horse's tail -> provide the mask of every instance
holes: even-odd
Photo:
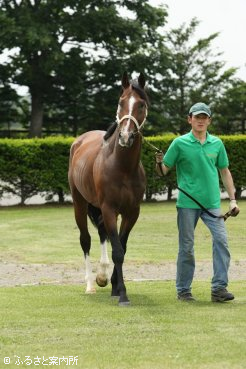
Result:
[[[102,243],[106,240],[108,240],[108,237],[104,224],[101,210],[98,208],[89,203],[88,206],[88,215],[92,223],[98,230],[99,236]]]

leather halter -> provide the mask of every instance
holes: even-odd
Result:
[[[120,126],[120,124],[123,120],[128,119],[132,120],[134,123],[138,131],[134,132],[135,135],[139,133],[143,127],[145,123],[147,117],[148,111],[146,106],[146,110],[145,117],[140,125],[135,117],[129,114],[125,115],[121,118],[120,119],[117,113],[116,117],[116,121],[119,128]]]

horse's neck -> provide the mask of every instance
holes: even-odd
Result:
[[[115,159],[117,162],[119,167],[121,167],[130,172],[134,170],[139,166],[141,155],[141,148],[142,144],[141,140],[139,136],[137,136],[134,141],[132,147],[128,148],[121,147],[118,142],[118,138],[115,142],[114,150],[115,154]]]

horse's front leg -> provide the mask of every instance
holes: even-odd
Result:
[[[112,258],[114,265],[114,269],[111,280],[112,286],[112,296],[119,296],[119,305],[129,305],[130,303],[129,299],[128,299],[125,285],[123,275],[123,269],[124,257],[125,253],[124,248],[123,248],[119,238],[118,232],[116,231],[117,232],[112,232],[110,236],[109,236],[112,247]]]
[[[123,227],[124,221],[122,221],[121,224],[120,235],[119,233],[120,242],[123,248],[124,254],[125,255],[126,253],[128,236],[130,231],[128,231]],[[113,272],[111,277],[112,291],[111,296],[114,297],[119,297],[118,285],[118,281],[117,272],[116,268],[114,266]]]
[[[129,305],[129,300],[127,296],[126,289],[124,282],[123,275],[123,271],[124,255],[125,253],[120,240],[117,229],[117,217],[115,213],[108,208],[104,207],[103,206],[102,210],[105,227],[112,247],[112,258],[114,265],[114,269],[113,274],[111,279],[112,287],[112,296],[119,296],[119,305]]]
[[[101,256],[100,260],[99,269],[96,278],[96,283],[101,287],[105,287],[109,282],[109,265],[110,265],[108,256],[107,247],[107,243],[106,239],[103,241],[101,241]]]
[[[137,220],[139,216],[140,211],[140,207],[130,208],[130,213],[126,213],[122,214],[122,219],[119,234],[120,242],[122,246],[125,256],[127,249],[127,243],[129,235]],[[114,278],[116,277],[117,279],[117,274],[116,272],[114,276],[115,269],[112,276],[112,280],[116,279]],[[118,293],[117,289],[116,291],[115,290],[116,294]],[[112,287],[112,291],[113,293],[113,289]],[[113,282],[112,285],[113,287]]]

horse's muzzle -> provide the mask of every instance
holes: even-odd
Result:
[[[122,147],[130,148],[133,144],[135,136],[136,135],[132,132],[126,132],[120,131],[119,134],[119,145]]]

